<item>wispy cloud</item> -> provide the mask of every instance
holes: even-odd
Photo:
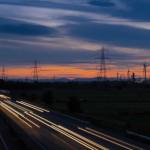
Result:
[[[0,23],[0,63],[15,64],[26,64],[27,61],[29,65],[34,59],[40,60],[43,65],[46,64],[61,65],[59,64],[70,65],[85,70],[94,72],[96,63],[95,57],[97,54],[97,50],[104,46],[108,49],[111,60],[110,64],[112,68],[124,68],[128,67],[128,63],[131,62],[133,68],[142,64],[145,60],[145,56],[150,56],[149,50],[150,46],[149,40],[150,38],[150,22],[146,19],[137,19],[136,15],[130,15],[134,10],[130,4],[130,7],[127,1],[115,0],[111,0],[115,3],[115,7],[108,9],[88,5],[87,1],[78,0],[78,1],[61,0],[53,1],[55,0],[38,1],[32,0],[27,2],[18,0],[11,2],[7,1],[7,4],[0,0],[0,11],[1,22]]]

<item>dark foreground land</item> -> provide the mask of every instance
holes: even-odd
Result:
[[[150,84],[143,83],[123,82],[92,82],[88,83],[84,82],[52,83],[39,83],[11,82],[1,82],[0,87],[2,89],[9,90],[10,94],[9,95],[15,99],[22,99],[40,106],[45,106],[48,108],[58,111],[76,116],[83,119],[88,119],[94,123],[98,126],[111,129],[118,131],[133,131],[141,135],[150,136]]]

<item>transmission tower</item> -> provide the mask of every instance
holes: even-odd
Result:
[[[38,63],[35,59],[33,69],[33,79],[34,81],[38,81],[39,77],[38,72],[38,67],[39,69],[38,64]]]
[[[119,80],[119,73],[117,71],[117,75],[116,78],[118,82]]]
[[[144,79],[146,82],[147,78],[147,64],[145,63],[144,62],[143,67]]]
[[[105,53],[105,49],[103,46],[102,49],[100,51],[99,63],[98,72],[98,79],[102,80],[106,79],[106,60]]]
[[[132,82],[135,82],[136,80],[136,74],[133,72],[131,76],[132,80]]]
[[[6,78],[6,72],[4,64],[2,67],[2,80],[5,80]]]
[[[128,68],[127,75],[127,79],[130,80],[130,70]]]

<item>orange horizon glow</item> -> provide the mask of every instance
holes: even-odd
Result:
[[[76,66],[72,65],[74,66],[69,65],[65,66],[61,65],[44,65],[39,67],[41,68],[38,68],[38,72],[39,78],[45,78],[45,79],[64,77],[72,79],[75,78],[93,78],[97,77],[98,73],[98,70],[96,69],[95,64],[89,65],[85,64],[91,69],[85,69],[84,66],[80,65]],[[18,66],[16,67],[7,67],[5,73],[8,78],[33,78],[33,68],[28,66]],[[115,68],[111,70],[107,70],[106,74],[108,78],[109,77],[116,77],[117,75],[117,71],[119,74],[119,76],[126,78],[127,76],[127,69],[124,69],[120,70],[116,68]],[[136,76],[143,76],[142,68],[134,67],[136,68],[132,68],[132,72],[129,73],[135,72]],[[148,73],[147,75],[149,76],[150,74]]]

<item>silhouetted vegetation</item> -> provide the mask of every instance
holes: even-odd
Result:
[[[49,91],[44,92],[42,96],[42,101],[48,105],[52,105],[53,103],[54,96],[52,91],[49,90]]]
[[[70,98],[69,96],[68,105],[68,109],[70,113],[81,113],[80,100],[79,98],[75,96],[71,96]]]

